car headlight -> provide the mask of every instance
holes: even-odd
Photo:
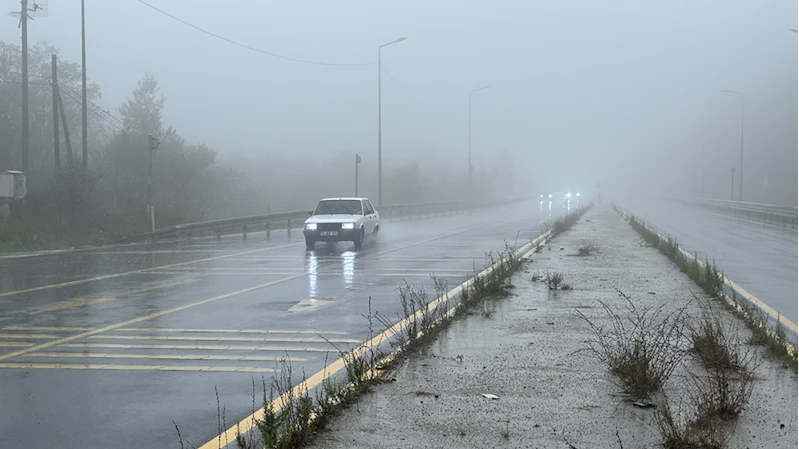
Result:
[[[305,229],[308,230],[313,231],[317,230],[317,224],[315,223],[310,223],[305,225]]]
[[[579,197],[580,197],[580,193],[576,193],[576,196]]]
[[[341,227],[341,228],[346,230],[350,230],[354,229],[354,223],[343,223]]]
[[[549,194],[549,198],[552,198],[552,194]]]

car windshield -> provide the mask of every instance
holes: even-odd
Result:
[[[358,215],[362,215],[362,210],[361,201],[357,200],[326,200],[324,201],[320,201],[315,210],[313,215],[330,215],[337,214]]]

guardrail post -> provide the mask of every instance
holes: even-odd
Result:
[[[265,227],[266,235],[266,239],[269,240],[270,240],[271,237],[270,222],[267,221]]]
[[[291,238],[291,219],[288,219],[287,222],[287,234],[288,238]]]
[[[245,223],[242,228],[243,239],[247,240],[247,226]]]

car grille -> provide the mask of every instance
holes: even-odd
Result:
[[[341,229],[341,223],[321,223],[319,224],[318,225],[318,230],[321,231],[336,231]]]

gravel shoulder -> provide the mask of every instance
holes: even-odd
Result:
[[[446,329],[423,353],[411,355],[391,375],[393,381],[378,386],[328,423],[309,447],[316,448],[602,448],[658,448],[659,438],[653,419],[654,409],[632,406],[612,377],[592,353],[583,350],[592,334],[587,322],[577,316],[578,311],[597,324],[610,324],[598,301],[620,310],[625,304],[616,289],[625,293],[641,308],[663,305],[673,312],[683,307],[688,317],[698,317],[701,311],[693,295],[715,307],[720,307],[657,250],[648,247],[621,217],[605,206],[588,212],[574,228],[549,243],[540,253],[536,253],[513,278],[513,295],[503,299],[489,300]],[[757,380],[749,404],[730,431],[729,448],[797,448],[797,381],[794,372],[761,356],[755,370]],[[704,368],[687,356],[664,387],[672,404],[686,401],[690,375]],[[531,276],[549,271],[564,273],[571,290],[550,291],[544,283],[531,280]],[[736,329],[742,341],[748,341],[749,330],[723,309],[722,317]],[[589,256],[577,256],[578,248],[590,241],[598,250]],[[499,399],[487,399],[483,394],[495,394]]]

